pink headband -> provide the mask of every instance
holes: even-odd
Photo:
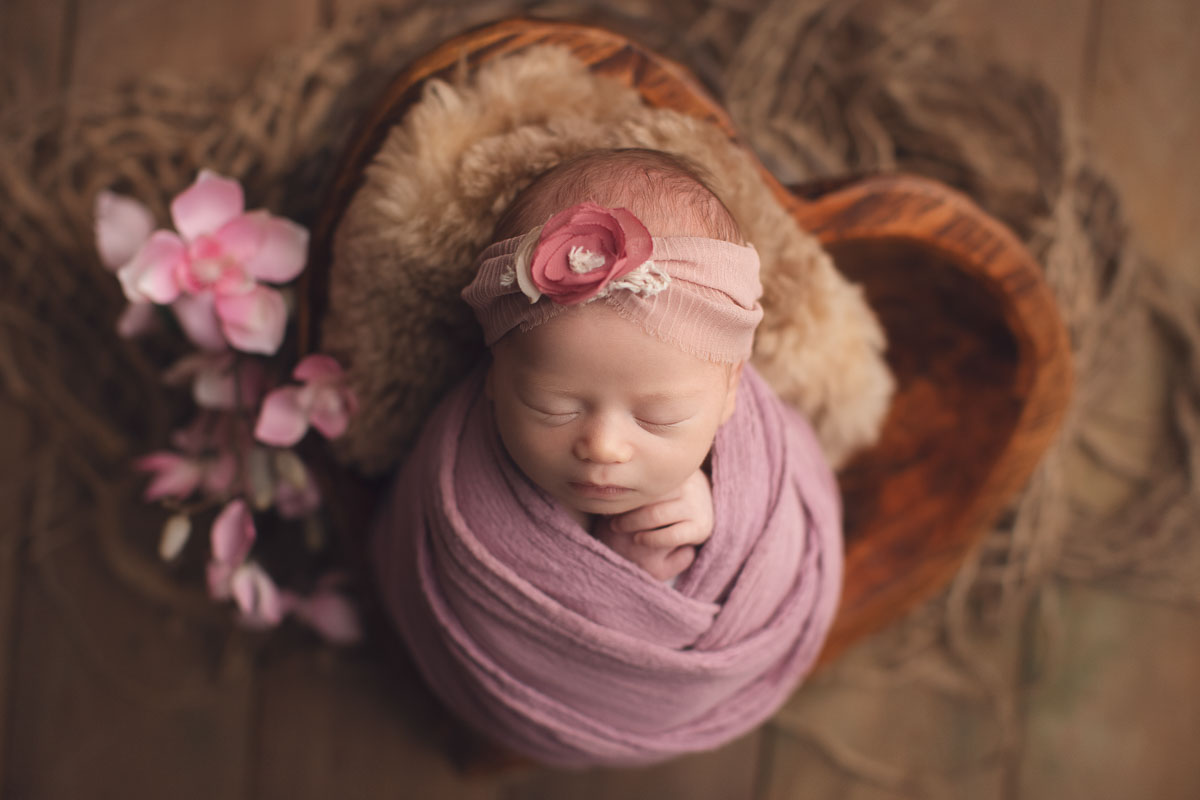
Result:
[[[526,234],[492,244],[478,256],[476,277],[461,295],[474,310],[489,347],[515,327],[527,332],[573,306],[601,300],[653,335],[699,357],[712,361],[734,363],[750,358],[754,332],[763,315],[760,303],[759,258],[754,248],[702,237],[652,237],[640,220],[624,208],[609,209],[584,202],[556,214],[545,225]]]

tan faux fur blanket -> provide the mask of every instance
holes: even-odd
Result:
[[[322,347],[346,364],[361,407],[341,445],[340,456],[370,474],[388,469],[406,451],[438,398],[470,369],[481,355],[481,334],[458,293],[470,280],[473,257],[488,241],[497,218],[518,191],[545,169],[574,154],[598,148],[643,147],[676,152],[704,166],[761,258],[765,316],[757,335],[752,362],[782,398],[809,416],[829,460],[836,465],[878,435],[894,385],[883,359],[884,334],[858,289],[837,272],[827,254],[779,206],[758,174],[753,158],[710,124],[672,111],[645,107],[635,91],[593,74],[561,48],[545,47],[491,62],[457,85],[430,80],[422,98],[386,139],[334,235],[329,308],[322,330]]]

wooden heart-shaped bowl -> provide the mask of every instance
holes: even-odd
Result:
[[[844,590],[838,616],[820,659],[826,662],[858,638],[884,626],[945,585],[998,514],[1028,478],[1060,423],[1070,393],[1071,371],[1067,336],[1040,268],[1014,235],[964,196],[927,178],[895,175],[868,177],[827,185],[786,189],[760,164],[762,178],[803,228],[817,235],[843,273],[863,286],[889,337],[888,360],[899,386],[880,441],[839,472],[845,511],[846,560]],[[737,144],[738,138],[729,117],[684,68],[606,30],[572,24],[515,18],[452,38],[405,69],[392,83],[351,140],[314,233],[312,257],[299,309],[302,351],[319,349],[318,326],[326,303],[332,233],[386,135],[420,96],[422,82],[539,44],[564,45],[592,69],[636,89],[650,106],[674,109],[716,124]],[[378,488],[343,471],[325,477],[341,526],[362,530]]]

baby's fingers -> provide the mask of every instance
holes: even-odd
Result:
[[[696,557],[695,547],[680,547],[660,560],[656,559],[653,563],[644,566],[654,579],[662,581],[667,581],[677,576],[689,567]]]
[[[699,545],[708,539],[708,533],[692,520],[686,520],[667,527],[643,531],[635,535],[634,541],[637,545],[654,548],[674,548],[683,545]]]
[[[640,531],[647,531],[672,525],[685,521],[687,517],[687,509],[681,500],[669,500],[643,506],[612,518],[610,525],[614,530],[624,533],[634,533]]]

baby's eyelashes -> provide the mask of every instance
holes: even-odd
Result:
[[[576,420],[583,411],[560,410],[542,406],[524,400],[521,402],[545,424],[552,425],[561,425]],[[660,418],[645,418],[631,415],[634,422],[645,430],[656,433],[664,433],[672,431],[687,422],[689,418],[674,418],[667,420]]]
[[[575,419],[579,414],[571,412],[565,413],[554,413],[539,411],[535,410],[544,423],[551,425],[560,425],[565,424]]]
[[[550,406],[546,406],[532,402],[521,398],[521,403],[530,411],[539,417],[543,421],[548,423],[557,424],[565,423],[578,416],[578,412],[570,409],[557,409]]]
[[[687,420],[677,420],[669,422],[660,422],[641,418],[637,418],[636,421],[642,427],[654,431],[668,431],[678,427]]]

